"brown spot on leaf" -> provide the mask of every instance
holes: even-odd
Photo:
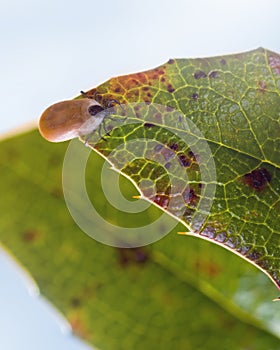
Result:
[[[208,75],[204,72],[202,71],[198,71],[194,73],[194,78],[197,79],[206,78],[207,76]]]
[[[126,267],[130,265],[134,265],[143,264],[147,261],[149,257],[148,256],[147,250],[142,247],[140,248],[117,248],[118,253],[119,257],[118,260],[119,262],[122,267]]]
[[[175,91],[174,86],[173,88],[172,84],[168,84],[167,87],[168,92],[172,93],[173,92]]]
[[[177,151],[179,149],[179,145],[175,143],[172,143],[168,144],[168,147],[172,150]]]
[[[149,129],[155,127],[155,125],[151,123],[144,123],[144,127]]]
[[[116,93],[122,93],[125,91],[119,86],[117,86],[113,91]]]
[[[243,178],[243,182],[247,185],[251,187],[255,190],[258,191],[262,191],[271,180],[271,176],[268,170],[264,168],[259,168],[252,171],[253,172],[244,175]]]
[[[165,108],[166,112],[170,112],[174,111],[174,108],[170,106],[166,105],[168,106],[165,106]]]
[[[195,205],[197,203],[199,196],[198,198],[197,194],[196,194],[194,189],[187,186],[185,190],[183,191],[182,195],[184,200],[186,204]]]
[[[154,151],[156,152],[160,152],[164,146],[160,144],[158,144],[154,147]]]
[[[189,151],[188,154],[188,156],[192,159],[190,160],[197,161],[195,154],[191,151]]]
[[[194,100],[198,100],[199,95],[197,94],[199,93],[196,93],[192,94],[191,98]]]
[[[22,238],[25,242],[33,242],[37,240],[38,240],[39,236],[40,236],[38,231],[34,230],[28,230],[24,232],[23,231]]]
[[[165,209],[168,207],[170,199],[169,195],[163,194],[157,194],[156,196],[155,194],[154,201],[153,199],[154,203],[155,203]]]
[[[156,71],[157,71],[159,75],[161,75],[165,74],[165,71],[162,69],[157,68]],[[167,68],[165,66],[162,68]]]
[[[174,152],[172,150],[168,148],[163,148],[161,152],[161,153],[163,156],[165,160],[165,161],[169,161],[171,159],[175,156]]]
[[[245,246],[243,245],[236,249],[237,251],[238,252],[243,255],[246,255],[250,249],[250,248],[249,246]]]
[[[135,112],[138,112],[139,111],[141,107],[138,105],[136,105],[133,107]]]
[[[178,157],[180,165],[184,167],[189,167],[191,165],[191,161],[184,153],[180,153],[179,155],[178,153]]]
[[[220,274],[221,270],[220,266],[212,262],[205,260],[204,261],[201,257],[199,260],[196,260],[194,265],[195,269],[199,272],[201,272],[209,276],[210,277],[214,278]]]
[[[160,113],[156,113],[154,116],[155,119],[159,121],[162,121],[162,115]]]
[[[168,59],[170,60],[166,63],[170,64],[174,64],[175,62],[175,60],[173,59]]]
[[[172,164],[173,163],[168,162],[164,165],[167,170],[169,170]]]
[[[216,237],[216,232],[215,228],[210,226],[206,226],[201,232],[200,235],[204,236],[210,239],[214,239],[215,235]]]
[[[259,260],[262,256],[258,251],[253,249],[254,250],[248,251],[250,252],[246,255],[248,259],[252,260],[253,261]]]
[[[225,59],[221,59],[220,61],[221,65],[226,65],[227,63]]]
[[[224,244],[230,248],[233,249],[235,249],[239,242],[238,238],[233,237],[229,237],[229,238]]]
[[[269,65],[272,69],[275,74],[280,75],[280,56],[275,54],[276,55],[270,55],[269,58]]]
[[[218,77],[218,72],[216,71],[211,71],[209,74],[209,78],[213,79]]]
[[[217,234],[215,238],[214,237],[215,241],[216,241],[220,243],[224,243],[227,239],[227,237],[228,237],[226,232],[219,232],[221,233]]]
[[[147,75],[141,72],[137,73],[134,74],[136,80],[141,83],[143,84],[147,82],[148,80],[148,79]]]
[[[70,303],[73,308],[77,308],[81,306],[81,302],[80,298],[76,297],[73,297],[70,301]]]
[[[137,87],[139,83],[136,79],[132,78],[133,79],[128,79],[127,81],[126,88],[128,89],[132,88]]]
[[[258,266],[262,267],[261,268],[266,270],[269,269],[269,263],[266,259],[262,259],[262,260],[256,262]]]

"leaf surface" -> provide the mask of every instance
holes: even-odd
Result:
[[[146,199],[160,206],[186,225],[186,234],[193,234],[212,241],[233,251],[256,265],[269,275],[276,285],[280,288],[280,243],[279,220],[280,207],[279,203],[280,183],[279,163],[280,155],[280,55],[263,49],[258,49],[250,52],[229,56],[199,59],[186,59],[170,60],[165,64],[149,71],[114,78],[87,93],[97,97],[104,105],[111,100],[117,100],[125,106],[115,114],[125,115],[129,123],[119,122],[115,125],[111,118],[107,119],[105,130],[113,130],[104,141],[95,133],[84,138],[91,147],[99,152],[112,163],[115,168],[129,176]],[[143,181],[148,184],[140,186]],[[147,140],[154,142],[148,144]]]
[[[100,244],[80,230],[74,222],[65,205],[61,184],[62,167],[67,144],[49,144],[40,137],[36,130],[1,143],[1,215],[0,238],[2,246],[28,269],[38,284],[42,293],[63,313],[70,323],[75,334],[101,349],[142,349],[144,345],[148,349],[177,349],[198,348],[234,350],[250,347],[261,350],[265,348],[279,350],[279,305],[270,301],[276,296],[274,286],[266,276],[250,264],[218,246],[197,238],[180,236],[175,233],[184,227],[179,225],[166,237],[150,246],[132,250],[115,248]],[[88,173],[96,172],[94,177],[89,176],[88,189],[95,189],[95,206],[108,220],[112,219],[112,209],[101,191],[100,175],[103,164],[101,157],[92,154],[88,162]],[[119,213],[119,224],[124,222],[139,225],[148,218],[152,219],[158,215],[151,209],[135,219],[135,214]],[[124,185],[125,193],[130,196],[135,192],[126,181]],[[110,234],[110,229],[105,225],[100,234]],[[83,151],[85,146],[77,142]],[[111,182],[111,189],[116,185]]]
[[[67,209],[62,190],[62,169],[68,144],[51,144],[43,140],[36,130],[2,142],[0,150],[1,194],[0,240],[3,247],[27,268],[37,282],[42,293],[66,316],[76,334],[101,349],[178,349],[242,349],[249,348],[278,350],[280,334],[279,303],[270,301],[276,297],[275,288],[270,279],[255,267],[222,247],[192,236],[177,235],[177,231],[183,231],[191,225],[182,219],[169,235],[148,246],[131,249],[114,248],[98,243],[79,229]],[[217,179],[216,194],[207,223],[213,222],[223,225],[228,214],[239,213],[234,222],[237,226],[242,213],[255,210],[258,214],[250,221],[253,228],[243,238],[250,247],[246,256],[260,246],[266,248],[271,259],[266,255],[255,262],[267,259],[273,262],[273,268],[265,271],[276,281],[274,273],[279,271],[279,243],[277,229],[278,207],[277,196],[278,166],[272,152],[278,152],[277,147],[265,154],[268,159],[262,160],[258,150],[242,151],[242,145],[218,143],[212,126],[202,130],[215,157]],[[260,94],[266,98],[277,95],[279,100],[278,55],[262,50],[258,50],[250,53],[229,57],[200,60],[175,60],[164,66],[175,71],[171,74],[165,74],[164,79],[170,78],[173,85],[178,79],[175,68],[182,73],[187,65],[194,80],[192,94],[185,102],[192,105],[197,120],[203,116],[202,110],[211,109],[208,120],[216,116],[224,98],[242,78],[237,74],[243,64],[243,75],[252,79],[243,79],[252,91],[253,82],[268,71],[272,78],[267,80],[268,88]],[[101,172],[104,160],[92,151],[86,168],[86,183],[89,194],[97,210],[108,222],[103,226],[97,225],[93,228],[99,236],[108,236],[112,234],[110,223],[134,228],[153,221],[163,213],[153,205],[142,213],[132,214],[117,211],[106,199],[101,188]],[[162,136],[165,131],[162,124],[149,125],[145,118],[136,121],[133,114],[130,118],[133,123],[114,128],[118,116],[112,115],[112,119],[106,120],[105,128],[113,127],[110,136],[94,145],[99,152],[108,157],[111,151],[129,137],[133,140],[141,135],[163,141]],[[132,79],[119,77],[111,80],[97,89],[103,100],[114,98],[127,105],[140,102],[149,97],[144,87],[152,88],[151,81],[138,79],[137,86],[129,90],[125,82]],[[238,193],[231,192],[229,185],[234,180],[255,170],[258,163],[270,173],[272,178],[263,185],[250,186],[251,179],[236,181]],[[157,104],[177,108],[167,113],[178,113],[178,106],[172,105],[176,100],[166,80],[166,89],[160,88],[152,97]],[[126,173],[138,184],[136,176],[144,165],[137,160],[127,164]],[[195,159],[187,169],[190,181],[198,186],[201,180]],[[218,62],[228,78],[224,86],[210,87],[218,77],[216,72]],[[126,179],[121,179],[120,183],[126,197],[130,198],[137,193]],[[217,94],[216,89],[222,89],[219,106],[202,94]],[[273,112],[264,114],[269,120],[274,116],[278,124],[279,110],[270,99]],[[260,220],[273,230],[273,235],[256,229],[261,227]],[[116,183],[112,181],[106,185],[113,198]],[[74,141],[81,154],[88,151],[80,142]],[[234,92],[240,99],[245,98],[247,89]],[[88,142],[93,145],[100,136],[97,131]],[[158,166],[160,179],[166,178],[162,166]],[[250,72],[250,66],[259,68],[259,74]],[[155,188],[167,188],[165,180]],[[154,70],[139,76],[151,77]],[[172,132],[174,128],[166,133],[167,143]],[[268,220],[268,204],[273,208],[269,212],[272,216]],[[186,203],[192,209],[196,209],[195,203]],[[69,174],[74,176],[76,171],[74,165]],[[199,130],[204,126],[204,120],[200,119]],[[190,156],[188,144],[183,150]],[[276,132],[273,143],[279,142]],[[226,195],[219,187],[228,189]],[[184,109],[182,100],[179,113]],[[249,207],[249,197],[254,207]],[[262,237],[261,244],[254,243]],[[226,211],[220,205],[228,206]],[[126,100],[120,100],[123,94]],[[181,162],[188,161],[182,157]]]

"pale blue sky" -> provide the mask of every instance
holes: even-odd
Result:
[[[0,132],[4,132],[38,118],[43,110],[53,102],[74,97],[81,90],[86,90],[114,76],[143,70],[160,65],[170,58],[210,56],[250,50],[261,46],[280,53],[279,26],[280,4],[279,0],[210,0],[176,0],[106,1],[84,0],[79,2],[71,0],[7,0],[0,3],[1,54],[0,77],[0,95],[2,99]],[[68,333],[63,334],[57,324],[58,317],[51,312],[49,306],[39,298],[31,298],[14,265],[10,263],[0,250],[0,348],[7,350],[48,350],[52,349],[83,350],[87,348]]]

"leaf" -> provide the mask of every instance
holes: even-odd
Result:
[[[138,188],[142,196],[170,213],[187,227],[187,235],[195,235],[212,241],[234,252],[253,263],[269,275],[280,289],[280,233],[278,228],[280,208],[279,204],[280,180],[279,168],[280,150],[280,67],[280,55],[263,49],[258,49],[251,52],[228,56],[202,59],[188,59],[170,60],[165,64],[152,70],[111,79],[98,87],[87,92],[87,96],[95,96],[104,106],[110,101],[118,100],[123,106],[113,110],[114,117],[105,118],[104,131],[112,130],[109,137],[100,138],[100,130],[81,138],[111,162],[114,168],[128,176]]]
[[[169,235],[149,246],[131,250],[110,247],[99,243],[89,237],[76,226],[66,207],[62,193],[61,176],[65,153],[68,144],[50,144],[42,139],[36,130],[2,142],[0,150],[1,192],[0,208],[1,212],[0,239],[4,247],[28,269],[38,284],[42,293],[66,316],[76,334],[101,349],[160,349],[177,349],[198,348],[235,350],[252,347],[257,350],[269,349],[278,350],[280,334],[279,329],[280,315],[276,304],[271,301],[276,296],[273,284],[256,268],[222,248],[194,237],[186,238],[175,233],[183,227],[178,225]],[[95,189],[94,196],[96,209],[112,220],[112,210],[101,190],[101,172],[103,163],[100,157],[92,152],[88,162],[88,174],[96,174],[87,178],[89,189]],[[153,219],[156,215],[152,207],[141,216],[119,212],[120,222],[139,224],[149,218]],[[126,196],[136,193],[122,179]],[[104,235],[110,234],[109,224],[97,229]],[[81,143],[75,142],[82,152],[87,150]],[[111,182],[108,186],[113,190],[115,183]]]
[[[90,343],[102,349],[155,349],[190,349],[195,348],[220,349],[278,349],[280,336],[278,304],[271,301],[275,296],[275,288],[267,277],[253,266],[226,250],[205,240],[176,235],[176,232],[185,230],[181,223],[167,236],[149,246],[132,249],[115,248],[98,243],[79,229],[66,208],[61,182],[62,166],[64,170],[64,181],[75,177],[79,169],[63,166],[69,151],[65,154],[68,144],[49,144],[40,137],[36,130],[1,143],[0,153],[1,181],[1,202],[0,239],[4,247],[30,271],[43,293],[67,317],[75,333]],[[96,224],[94,228],[98,238],[113,235],[110,223],[138,227],[157,218],[162,213],[153,206],[141,213],[133,214],[118,212],[107,201],[101,188],[101,174],[103,163],[98,155],[91,152],[86,171],[86,186],[97,211],[105,217],[105,225]],[[141,119],[136,129],[122,120],[124,128],[116,127],[111,131],[111,135],[97,144],[99,153],[109,151],[116,136],[126,132],[131,127],[131,134],[148,133],[154,135],[154,128],[160,129],[158,135],[163,135],[160,126],[143,125]],[[125,179],[119,179],[126,198],[131,198],[136,192]],[[74,141],[70,144],[80,156],[89,151],[81,143]],[[122,119],[112,114],[105,122],[105,129]],[[263,191],[256,191],[258,197],[273,186],[276,179],[274,175]],[[106,185],[113,198],[116,183],[111,180]],[[97,132],[87,141],[91,144],[100,137]],[[65,176],[65,169],[69,170],[69,177]],[[223,164],[229,164],[227,157]],[[177,111],[171,110],[176,116]],[[216,163],[217,175],[219,169]]]

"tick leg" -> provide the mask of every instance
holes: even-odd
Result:
[[[98,95],[99,96],[100,96],[97,92],[96,90],[94,93],[95,94],[90,95],[84,92],[85,91],[80,91],[81,94],[84,98],[93,99],[97,101],[99,101]]]
[[[108,134],[110,133],[106,131],[104,124],[104,122],[103,122],[99,125],[98,129],[98,133],[101,140],[102,138],[102,140],[107,142],[106,138],[104,136],[108,136],[106,135],[111,136]],[[106,134],[103,136],[102,136],[101,131],[102,125],[103,127],[103,128]]]
[[[122,105],[118,100],[114,99],[109,99],[111,100],[104,101],[104,107],[107,109],[111,107],[115,104],[117,104],[123,109]],[[96,92],[95,90],[94,94],[90,95],[81,90],[80,92],[83,97],[96,100],[97,102],[101,98],[97,97],[101,95]]]
[[[93,99],[93,95],[89,95],[83,91],[81,90],[80,92],[82,96],[86,98]]]
[[[115,114],[115,113],[114,109],[113,111],[107,111],[107,109],[111,107],[113,103],[119,104],[118,105],[122,108],[120,109],[124,110],[124,108],[120,102],[117,100],[113,99],[111,100],[110,100],[106,102],[107,106],[106,105],[106,110],[108,114],[107,113],[106,118],[111,119],[109,120],[115,121],[114,117],[111,117],[110,114]],[[127,117],[126,116],[123,118],[118,120],[123,121],[127,118]]]
[[[112,130],[108,131],[105,125],[105,121],[104,119],[100,125],[99,130],[100,133],[101,127],[102,125],[104,132],[105,130],[105,135],[103,136],[110,136],[110,131]],[[107,141],[104,137],[99,134],[100,135],[102,139]]]
[[[85,145],[87,147],[89,147],[89,139],[90,141],[91,134],[89,135],[88,136],[85,140],[84,146]]]
[[[99,125],[98,130],[98,134],[101,140],[102,139],[103,141],[107,141],[105,137],[103,137],[106,136],[110,136],[109,132],[107,132],[104,126],[103,124],[103,126],[104,132],[105,130],[105,134],[106,135],[102,136],[101,132],[101,128],[103,123]],[[89,141],[93,133],[93,132],[89,134],[85,140],[84,145],[87,147],[89,147]]]
[[[113,103],[117,104],[122,108],[123,108],[121,104],[118,100],[112,99],[110,100],[109,100],[105,103],[107,103],[107,106],[105,107],[109,108],[112,107]]]

